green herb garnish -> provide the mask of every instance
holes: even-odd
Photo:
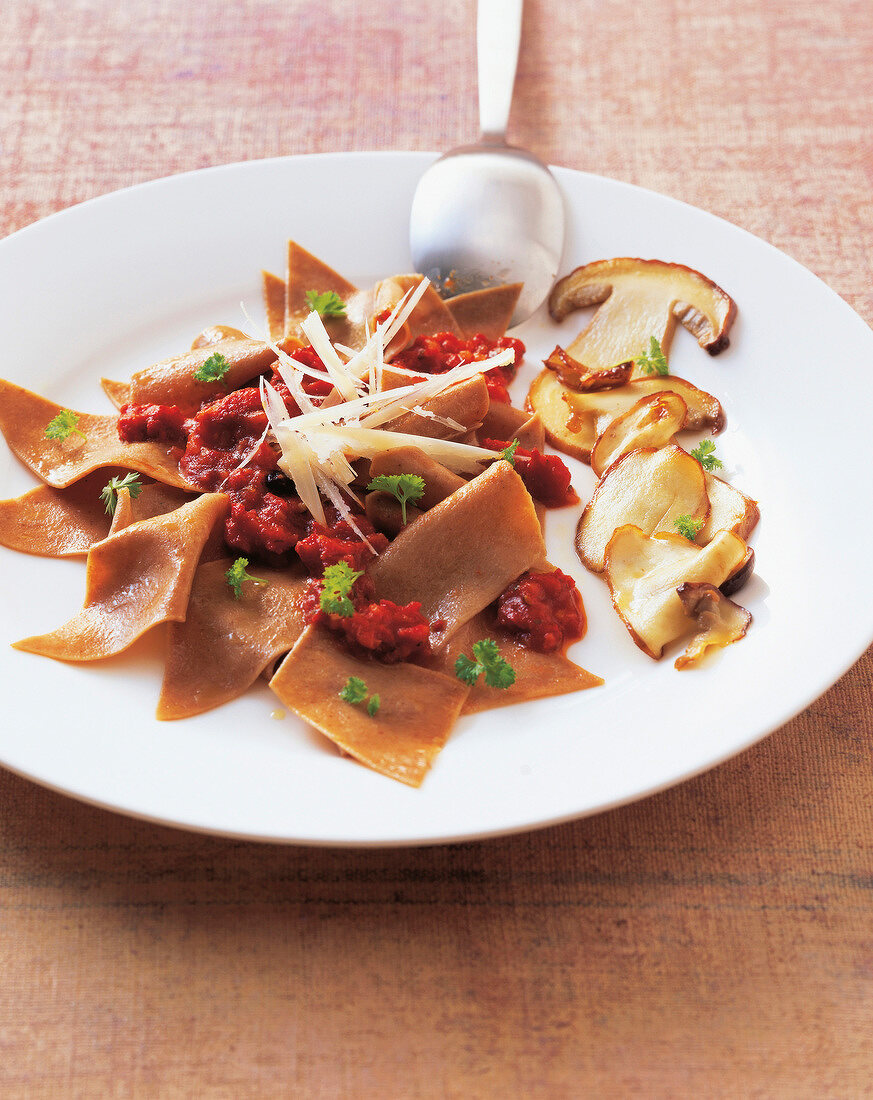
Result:
[[[47,425],[45,431],[45,437],[51,440],[64,441],[74,432],[86,440],[86,435],[77,427],[78,421],[78,414],[69,409],[62,409]]]
[[[366,709],[369,716],[374,717],[380,708],[380,698],[377,693],[367,697],[367,684],[358,677],[350,676],[339,694],[343,700],[353,705],[358,705],[366,702]]]
[[[371,491],[383,491],[392,495],[400,502],[403,526],[407,524],[407,502],[416,502],[421,498],[425,490],[425,482],[420,476],[412,474],[401,474],[397,475],[380,475],[372,479],[367,488]]]
[[[702,519],[693,519],[688,513],[677,517],[674,521],[674,526],[679,534],[693,542],[705,523]]]
[[[307,291],[305,296],[312,310],[316,311],[322,318],[346,317],[346,305],[335,291],[328,291],[320,294],[314,291]]]
[[[348,678],[344,687],[339,693],[340,697],[345,701],[351,704],[356,705],[364,702],[367,697],[367,689],[366,684],[362,679],[352,676]]]
[[[500,452],[499,458],[508,462],[511,466],[515,467],[515,456],[519,443],[519,439],[514,439],[511,443]]]
[[[256,584],[265,586],[269,584],[267,580],[253,576],[246,571],[250,560],[244,557],[240,557],[235,560],[230,568],[226,571],[225,575],[228,585],[233,589],[235,598],[240,599],[243,583],[250,581]]]
[[[648,375],[654,375],[665,376],[669,374],[668,364],[659,342],[653,335],[650,339],[649,352],[644,352],[635,361],[636,366]]]
[[[458,678],[471,686],[476,683],[480,675],[484,673],[485,682],[488,686],[504,690],[515,682],[515,671],[507,661],[500,656],[497,644],[493,639],[487,638],[474,643],[472,650],[475,660],[462,653],[455,662],[455,673]]]
[[[715,456],[716,444],[710,440],[702,440],[699,445],[690,452],[691,456],[695,458],[706,471],[711,471],[722,468],[724,464]]]
[[[209,356],[199,368],[194,372],[194,380],[201,382],[211,382],[222,381],[232,365],[223,354],[216,352]]]
[[[110,515],[114,516],[117,505],[118,490],[128,489],[131,499],[136,499],[142,491],[143,487],[138,473],[130,472],[123,477],[113,477],[100,492],[100,496],[105,504],[105,511]]]
[[[353,615],[355,610],[349,594],[356,580],[363,575],[363,571],[355,571],[345,561],[340,562],[325,569],[322,582],[322,591],[320,597],[320,607],[322,611],[339,615],[343,617],[349,617]]]

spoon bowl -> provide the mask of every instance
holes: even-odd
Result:
[[[480,142],[447,152],[424,173],[415,192],[410,216],[410,247],[415,269],[431,278],[444,297],[505,283],[524,282],[512,322],[516,325],[531,315],[546,298],[558,272],[563,249],[565,219],[563,200],[558,185],[546,166],[530,152],[507,144],[505,140],[520,45],[523,0],[479,0],[477,28]]]
[[[546,298],[559,270],[564,238],[564,212],[562,196],[551,173],[535,156],[519,148],[481,144],[452,150],[433,164],[420,179],[413,201],[410,226],[411,252],[416,269],[430,277],[444,296],[504,283],[524,282],[513,319],[514,325],[530,316]]]

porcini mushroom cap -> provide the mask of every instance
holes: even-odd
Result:
[[[576,309],[593,305],[599,306],[588,325],[565,350],[568,355],[592,369],[606,368],[629,359],[635,359],[648,349],[651,338],[655,337],[666,355],[677,320],[693,334],[702,348],[714,356],[729,346],[728,334],[736,314],[736,307],[729,295],[705,275],[682,264],[628,257],[597,261],[578,267],[555,284],[549,299],[549,310],[555,321],[561,321]]]

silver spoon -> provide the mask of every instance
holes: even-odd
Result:
[[[548,295],[560,264],[564,238],[564,205],[557,183],[545,165],[529,151],[507,145],[506,133],[520,44],[523,0],[478,0],[477,34],[480,137],[476,144],[455,149],[442,156],[422,176],[413,199],[410,223],[410,246],[415,269],[431,278],[444,296],[508,282],[524,282],[512,324],[518,324],[532,314]]]

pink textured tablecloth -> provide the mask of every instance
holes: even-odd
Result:
[[[859,1097],[873,1094],[873,831],[871,653],[799,718],[739,758],[657,797],[575,824],[499,841],[408,851],[282,849],[184,834],[83,806],[4,772],[0,776],[0,956],[6,994],[0,1003],[0,1091],[4,1096],[433,1097]],[[0,40],[0,232],[6,234],[62,207],[141,180],[226,161],[332,149],[445,149],[475,137],[474,4],[455,0],[375,5],[355,0],[54,1],[8,0]],[[822,277],[870,323],[873,318],[873,24],[868,0],[609,3],[529,0],[511,136],[548,161],[641,184],[710,210],[774,243]]]

